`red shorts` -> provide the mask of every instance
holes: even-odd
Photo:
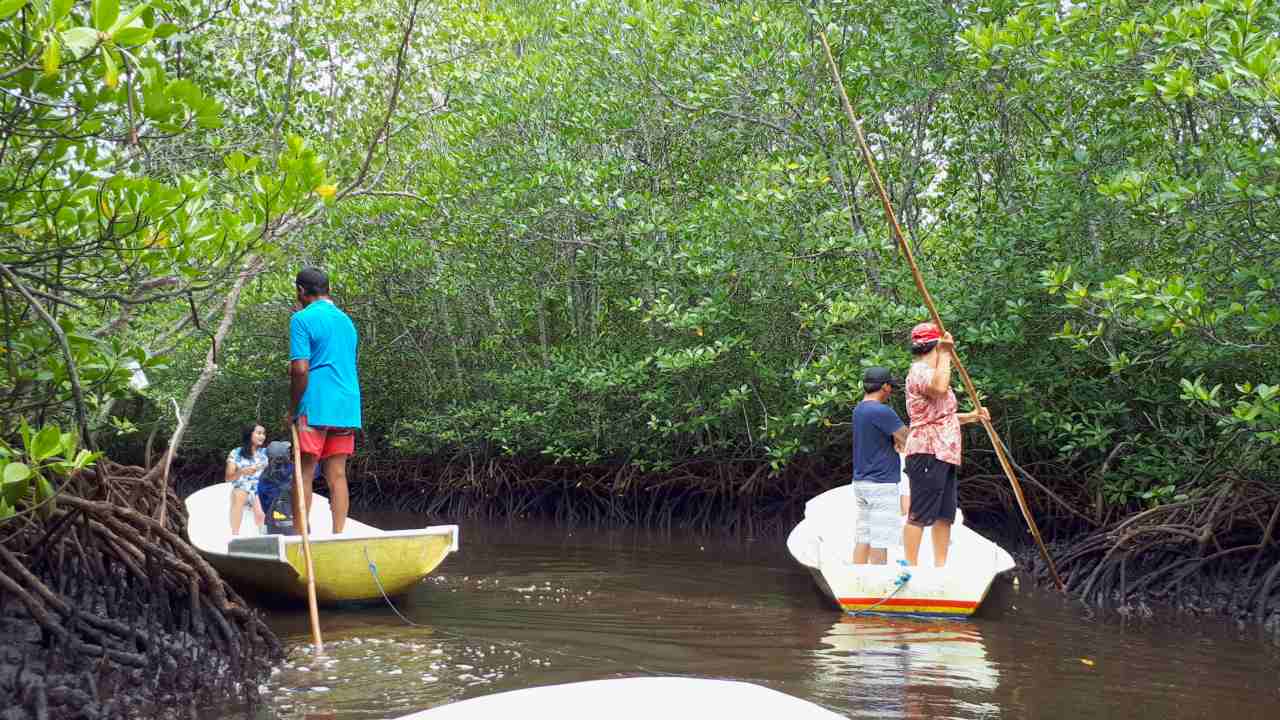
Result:
[[[308,425],[306,416],[302,415],[298,420],[299,442],[299,449],[301,453],[316,456],[321,459],[339,455],[349,456],[353,454],[355,433],[352,428],[336,428]]]

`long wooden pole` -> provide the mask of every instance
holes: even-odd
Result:
[[[319,623],[317,599],[315,585],[315,574],[309,538],[309,507],[306,499],[301,467],[301,458],[298,429],[295,423],[290,422],[295,486],[294,492],[297,499],[295,506],[302,509],[303,516],[298,523],[301,532],[304,558],[307,575],[308,600],[313,643],[317,654],[323,654],[323,645]]]
[[[878,172],[875,161],[863,134],[861,124],[853,110],[824,30],[819,28],[818,33],[832,77],[844,110],[853,128],[862,157],[876,188],[895,238],[910,267],[916,286],[934,322],[941,332],[947,332],[896,217],[895,211]],[[981,422],[988,433],[1000,464],[1010,483],[1019,506],[1041,553],[1059,590],[1064,590],[1065,586],[1058,573],[1056,566],[1043,541],[1001,440],[991,421],[982,417]],[[981,400],[967,371],[953,345],[950,350],[956,368],[976,410],[982,411]]]

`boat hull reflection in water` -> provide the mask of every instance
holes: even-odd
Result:
[[[821,639],[822,647],[814,652],[815,680],[823,688],[844,687],[861,696],[854,717],[934,717],[942,709],[962,704],[972,712],[968,716],[999,716],[999,705],[988,700],[999,688],[1000,674],[996,665],[989,659],[978,624],[968,621],[887,616],[846,617],[831,626]]]

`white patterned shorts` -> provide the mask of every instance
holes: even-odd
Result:
[[[855,536],[855,543],[867,543],[874,548],[889,548],[901,544],[901,533],[899,492],[898,483],[853,482],[853,486],[857,510]]]

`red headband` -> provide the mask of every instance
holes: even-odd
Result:
[[[941,334],[938,328],[934,323],[927,322],[916,325],[911,332],[911,341],[913,345],[917,345],[941,339]]]

